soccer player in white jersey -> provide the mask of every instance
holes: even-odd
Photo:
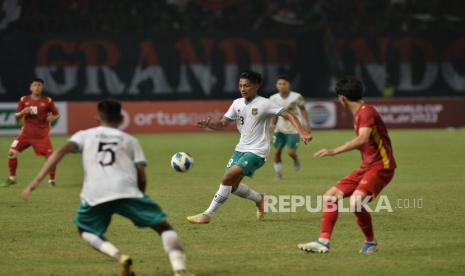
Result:
[[[166,216],[158,205],[145,193],[146,187],[146,177],[145,170],[146,160],[141,147],[137,139],[117,128],[122,121],[121,104],[114,100],[104,100],[98,103],[98,114],[101,126],[77,132],[59,149],[53,153],[41,169],[39,173],[23,191],[22,196],[26,202],[29,198],[30,194],[41,182],[49,170],[57,165],[64,155],[75,152],[82,152],[82,159],[85,176],[81,196],[81,202],[74,221],[78,228],[80,236],[94,248],[118,261],[123,266],[122,275],[134,275],[131,269],[132,261],[130,257],[122,253],[111,243],[104,236],[112,217],[115,213],[128,218],[139,227],[149,227],[160,234],[164,248],[168,255],[175,275],[186,274],[185,254],[180,240],[177,234],[166,220]]]
[[[186,217],[191,223],[204,224],[210,222],[211,218],[216,211],[227,199],[231,193],[243,198],[251,200],[257,205],[257,219],[263,219],[264,215],[264,195],[253,190],[245,184],[241,182],[244,176],[252,177],[255,171],[263,165],[269,152],[270,145],[268,135],[270,118],[273,116],[281,116],[292,122],[298,131],[301,139],[305,144],[311,140],[311,135],[304,130],[296,117],[284,108],[278,106],[268,99],[257,95],[259,89],[261,84],[261,74],[254,72],[245,72],[240,75],[239,88],[242,98],[236,99],[232,104],[222,119],[217,121],[213,121],[209,118],[198,123],[198,126],[202,128],[209,128],[215,130],[226,128],[231,122],[235,121],[241,136],[233,154],[227,165],[227,169],[223,176],[220,186],[211,203],[207,210],[197,215]]]
[[[288,149],[287,153],[293,160],[294,164],[294,168],[297,172],[300,168],[300,164],[297,153],[297,148],[300,140],[298,132],[291,122],[282,117],[275,117],[272,118],[271,129],[274,130],[273,137],[273,144],[275,148],[274,157],[274,170],[278,179],[282,179],[282,162],[281,155],[283,149],[286,145]],[[310,134],[311,129],[311,124],[305,106],[304,99],[301,94],[290,90],[290,81],[288,77],[284,75],[280,75],[277,79],[276,86],[278,92],[270,97],[270,100],[282,107],[284,107],[290,112],[296,116]]]

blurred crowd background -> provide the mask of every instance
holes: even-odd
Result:
[[[465,1],[461,0],[282,0],[168,0],[161,1],[145,0],[134,1],[130,0],[97,0],[23,0],[19,1],[21,11],[15,20],[10,20],[8,27],[4,26],[3,30],[9,32],[41,33],[83,33],[94,32],[117,33],[139,33],[154,32],[158,33],[209,32],[215,33],[272,32],[299,32],[319,30],[329,27],[335,35],[342,36],[346,33],[374,33],[452,31],[465,27]],[[3,8],[0,12],[0,21],[11,11],[10,17],[14,16],[14,9],[20,8],[14,4],[15,0],[2,0]]]

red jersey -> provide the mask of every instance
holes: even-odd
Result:
[[[378,167],[386,169],[391,169],[396,168],[396,163],[393,154],[390,138],[389,138],[387,129],[381,117],[374,107],[364,103],[360,107],[355,113],[354,125],[357,136],[360,128],[365,127],[373,128],[368,142],[360,147],[362,158],[362,163],[361,168],[367,168]]]
[[[50,97],[43,96],[36,100],[35,100],[30,96],[23,96],[20,100],[16,112],[20,112],[26,107],[31,107],[31,113],[24,115],[23,120],[23,125],[21,129],[20,136],[23,136],[27,138],[38,139],[44,138],[49,135],[50,129],[50,123],[47,119],[48,114],[51,113],[54,115],[59,115],[55,105]]]

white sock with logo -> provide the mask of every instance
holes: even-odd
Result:
[[[174,230],[164,231],[161,235],[161,237],[165,251],[168,255],[172,268],[175,273],[178,272],[186,271],[186,258],[182,244],[178,235]]]
[[[274,163],[273,166],[276,173],[281,173],[282,171],[282,164],[280,163]]]
[[[231,193],[232,189],[232,186],[228,186],[221,184],[220,185],[219,190],[218,190],[213,199],[209,207],[204,213],[205,214],[211,217],[215,213],[218,208],[224,204],[224,203],[228,198]]]
[[[243,198],[251,200],[257,203],[261,201],[262,197],[262,195],[255,191],[245,184],[241,182],[234,193],[236,195]]]
[[[81,232],[81,237],[86,241],[93,247],[99,251],[105,254],[118,260],[121,255],[120,251],[111,243],[108,241],[106,241],[94,234],[89,232]]]

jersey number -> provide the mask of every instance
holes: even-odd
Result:
[[[31,110],[30,114],[33,115],[37,115],[38,113],[38,107],[36,106],[31,106]]]
[[[244,120],[245,120],[243,116],[240,116],[239,118],[241,126],[242,125],[244,125]]]
[[[98,153],[102,153],[100,156],[99,164],[104,167],[113,165],[115,161],[115,154],[114,147],[119,143],[115,142],[100,142],[98,146]],[[108,159],[107,155],[108,156],[110,157]]]

